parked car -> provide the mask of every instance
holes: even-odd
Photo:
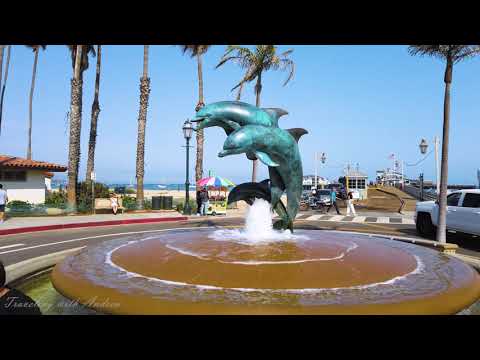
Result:
[[[472,189],[470,190],[464,190],[454,191],[447,196],[447,230],[458,232],[471,235],[480,236],[480,189]],[[421,236],[428,237],[434,236],[438,222],[438,216],[439,206],[437,201],[416,202],[415,220],[417,231]]]

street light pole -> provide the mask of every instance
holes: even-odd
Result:
[[[318,172],[318,152],[315,152],[314,154],[315,170],[314,188],[316,191],[317,187],[317,183],[318,184],[317,180]]]
[[[434,140],[435,154],[436,177],[436,187],[437,199],[439,198],[440,190],[440,173],[439,154],[439,141],[440,143],[438,136],[435,136]]]
[[[186,120],[183,126],[183,130],[184,136],[186,140],[186,170],[185,193],[185,203],[183,211],[184,216],[185,215],[191,215],[191,209],[189,200],[189,185],[190,187],[189,178],[189,149],[190,147],[189,142],[192,135],[193,128],[192,123],[188,120]]]

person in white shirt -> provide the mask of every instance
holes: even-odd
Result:
[[[3,189],[3,185],[1,183],[0,186],[0,223],[3,223],[4,221],[5,208],[8,201],[8,199],[7,192]]]
[[[356,216],[356,212],[353,203],[353,193],[351,192],[350,191],[347,195],[347,216],[350,216],[348,215],[353,214],[353,216]]]

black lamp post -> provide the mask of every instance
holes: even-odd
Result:
[[[428,148],[428,144],[426,140],[424,139],[422,139],[419,145],[420,150],[422,155],[426,154]]]
[[[183,214],[186,215],[191,215],[191,209],[189,201],[189,185],[190,187],[189,178],[189,149],[190,147],[189,142],[192,136],[193,128],[192,123],[188,120],[186,120],[184,124],[182,129],[183,129],[184,138],[186,139],[186,171],[185,194],[185,202]]]
[[[321,159],[322,164],[325,164],[326,160],[326,155],[327,154],[323,153],[322,152]]]

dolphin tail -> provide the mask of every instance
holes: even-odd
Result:
[[[278,126],[278,119],[282,116],[287,115],[288,113],[287,111],[279,108],[264,108],[261,110],[263,110],[269,114],[274,120],[274,123],[277,128]]]
[[[302,135],[308,134],[308,131],[302,128],[293,128],[291,129],[290,129],[285,130],[291,134],[289,135],[292,135],[296,141],[298,144],[298,142]]]
[[[275,206],[275,210],[280,217],[282,218],[273,224],[274,229],[278,230],[289,229],[293,234],[293,221],[289,216],[285,206],[281,200],[279,200]]]
[[[242,200],[246,202],[250,205],[252,205],[256,198],[261,198],[271,203],[270,185],[269,187],[270,180],[267,179],[259,183],[255,183],[251,182],[245,183],[238,185],[231,190],[228,197],[228,204]]]

